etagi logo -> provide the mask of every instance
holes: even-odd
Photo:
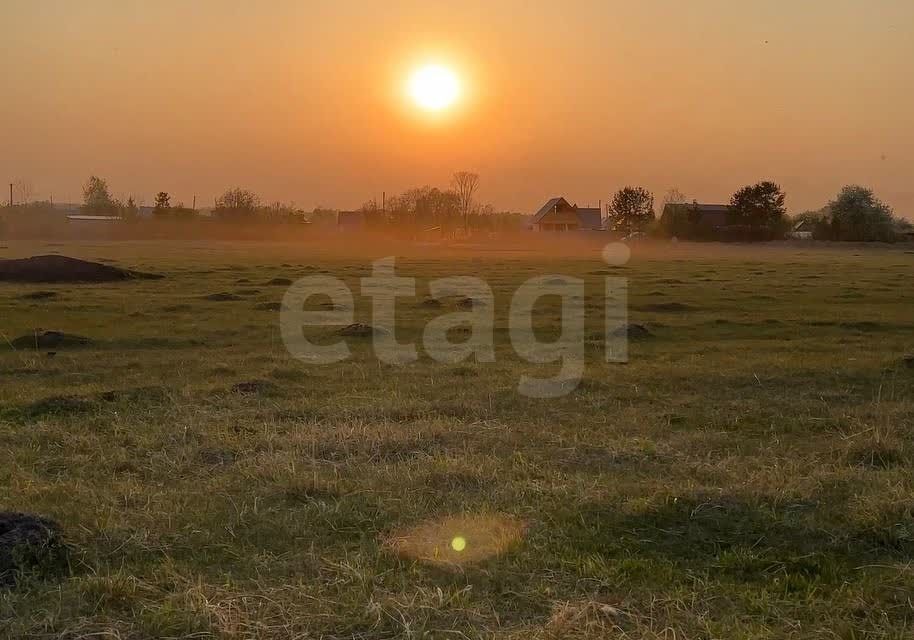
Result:
[[[574,392],[585,374],[585,281],[555,273],[528,279],[516,289],[510,301],[508,324],[511,345],[518,358],[533,364],[560,364],[558,374],[544,379],[521,374],[517,392],[531,398],[555,398]],[[438,300],[458,296],[468,302],[461,310],[442,314],[428,322],[422,333],[422,348],[429,357],[440,363],[455,364],[473,359],[478,363],[495,363],[495,301],[492,289],[481,277],[453,276],[431,280],[428,284],[431,297]],[[296,359],[314,365],[338,363],[351,357],[351,352],[343,337],[331,344],[315,344],[304,335],[304,328],[352,326],[354,322],[354,298],[352,290],[341,279],[327,275],[312,275],[297,280],[285,293],[280,318],[281,335],[288,351]],[[396,275],[394,256],[372,262],[372,276],[360,279],[361,294],[371,299],[371,328],[365,327],[370,335],[375,356],[385,364],[399,365],[418,361],[417,344],[397,342],[395,304],[397,297],[416,297],[416,278]],[[628,279],[620,277],[604,277],[603,293],[605,319],[604,354],[607,362],[628,362]],[[534,330],[535,305],[547,295],[561,300],[560,334],[549,342],[537,340]],[[630,258],[629,247],[620,243],[610,243],[601,254],[609,265],[624,265]],[[324,310],[307,310],[306,305],[314,296],[327,296],[331,302]],[[460,342],[451,342],[447,336],[453,329],[470,327],[469,338]]]

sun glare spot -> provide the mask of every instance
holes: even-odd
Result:
[[[409,93],[416,105],[425,110],[432,111],[440,111],[454,104],[460,95],[460,83],[456,74],[446,67],[435,64],[430,64],[422,67],[413,72],[409,79]]]

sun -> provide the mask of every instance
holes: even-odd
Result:
[[[451,69],[437,64],[429,64],[414,71],[410,76],[408,86],[409,94],[417,106],[428,111],[440,111],[453,105],[459,97],[461,89],[458,77]]]

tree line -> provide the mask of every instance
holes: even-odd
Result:
[[[280,221],[303,221],[305,212],[291,204],[287,205],[279,202],[264,205],[258,196],[252,191],[236,187],[227,190],[215,200],[212,212],[213,217],[229,221],[253,221],[257,220]],[[132,196],[124,202],[112,197],[106,180],[92,175],[84,186],[82,212],[89,215],[107,215],[118,216],[128,221],[136,220],[140,210]],[[153,217],[160,219],[192,219],[200,214],[195,208],[186,206],[183,202],[173,203],[169,192],[161,191],[156,194],[152,211]]]
[[[662,216],[658,221],[654,212],[654,194],[642,187],[626,186],[615,193],[609,205],[605,229],[630,234],[636,232],[693,240],[772,240],[787,237],[793,229],[811,232],[814,239],[844,241],[872,241],[893,242],[901,239],[913,228],[909,222],[894,215],[892,208],[878,199],[872,189],[856,185],[845,186],[824,208],[789,218],[786,209],[786,194],[779,185],[770,180],[739,188],[732,196],[724,214],[725,224],[712,226],[704,222],[697,202],[690,203],[678,189],[671,189],[664,198]]]
[[[656,216],[654,195],[644,187],[628,186],[618,190],[609,202],[604,229],[624,234],[641,233],[687,240],[768,240],[783,238],[796,228],[818,240],[893,242],[912,231],[911,223],[900,218],[868,188],[857,185],[846,186],[822,208],[789,218],[786,211],[786,194],[779,185],[770,180],[739,188],[731,197],[725,212],[725,224],[712,226],[705,223],[695,201],[690,202],[678,189],[670,189],[662,200],[662,217]],[[475,195],[480,182],[479,174],[463,171],[454,174],[448,188],[425,186],[409,189],[380,203],[371,199],[359,208],[367,229],[391,229],[451,236],[472,231],[515,231],[523,228],[523,214],[496,211],[492,206],[477,202]],[[227,190],[215,200],[211,213],[213,218],[230,222],[309,222],[328,225],[336,224],[337,211],[318,207],[310,214],[292,204],[277,202],[266,204],[252,191],[236,187]],[[82,212],[91,215],[116,216],[130,222],[139,219],[140,208],[132,196],[122,200],[112,196],[107,181],[97,176],[90,176],[83,188]],[[155,197],[152,214],[157,219],[194,219],[200,212],[180,202],[173,203],[169,192],[161,191]],[[28,201],[26,188],[18,184],[16,188],[23,202],[16,207],[26,209],[35,215],[53,212],[50,203]]]
[[[480,181],[479,174],[466,171],[454,173],[449,188],[443,189],[430,186],[417,187],[392,196],[380,205],[375,199],[364,203],[360,208],[367,227],[423,231],[434,230],[446,235],[469,230],[515,230],[521,227],[521,214],[497,213],[492,206],[477,203],[475,197]],[[291,204],[287,205],[279,202],[264,204],[253,191],[236,187],[227,190],[215,200],[211,216],[217,219],[232,222],[268,221],[277,222],[310,222],[318,224],[335,224],[338,211],[319,207],[309,214]],[[106,180],[92,175],[84,186],[82,212],[89,215],[106,215],[117,216],[129,221],[138,219],[139,208],[132,197],[123,202],[112,196]],[[156,194],[152,211],[153,218],[166,219],[190,219],[200,214],[195,209],[187,207],[182,203],[173,204],[169,192],[162,191]]]
[[[492,205],[477,202],[475,195],[480,182],[480,176],[472,172],[462,171],[454,174],[449,188],[442,189],[428,185],[409,189],[399,194],[394,194],[381,203],[374,199],[363,204],[359,209],[369,229],[393,229],[416,233],[423,233],[448,237],[475,231],[516,231],[522,229],[524,216],[518,213],[497,212]]]

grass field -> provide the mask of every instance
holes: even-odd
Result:
[[[69,286],[0,284],[0,326],[6,342],[40,327],[88,336],[93,345],[47,353],[0,348],[0,509],[41,513],[60,522],[70,548],[67,572],[24,576],[16,588],[0,590],[0,634],[11,637],[126,638],[667,638],[910,638],[914,630],[914,371],[902,360],[914,347],[914,254],[902,248],[673,247],[636,253],[629,265],[611,268],[594,255],[537,257],[535,253],[418,254],[401,258],[397,272],[421,281],[453,274],[485,278],[496,294],[496,364],[442,365],[426,357],[403,367],[377,363],[366,339],[349,338],[356,357],[340,364],[309,367],[289,357],[279,336],[278,312],[257,308],[280,301],[285,289],[265,282],[326,271],[357,286],[375,256],[280,244],[155,243],[9,244],[0,258],[53,252],[164,274],[164,280]],[[555,400],[526,398],[515,391],[520,374],[538,371],[514,355],[503,323],[511,293],[528,277],[553,273],[585,278],[588,288],[588,369],[579,390]],[[628,365],[602,362],[600,294],[605,274],[629,278],[632,321],[646,325],[654,336],[631,343]],[[398,307],[400,339],[415,339],[429,320],[445,312],[405,298]],[[536,320],[546,332],[556,327],[560,307],[545,299]],[[367,323],[367,301],[356,296],[356,318]],[[39,289],[58,293],[46,299],[22,299]],[[234,299],[215,301],[206,296],[224,292]]]

